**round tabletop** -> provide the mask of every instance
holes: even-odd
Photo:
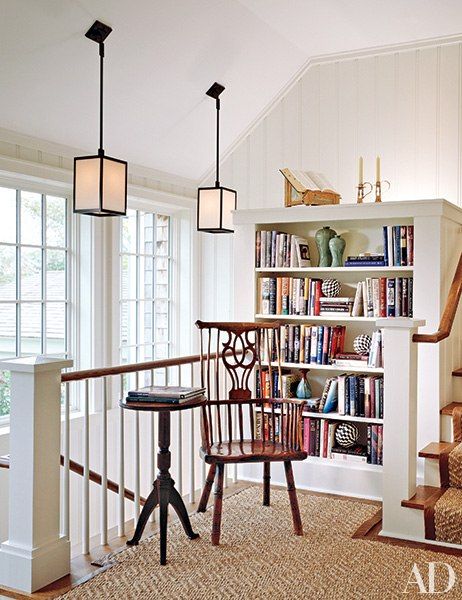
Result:
[[[201,406],[206,403],[206,397],[202,395],[179,403],[166,403],[142,401],[135,402],[123,400],[119,401],[119,406],[124,409],[144,411],[164,412],[184,410]]]

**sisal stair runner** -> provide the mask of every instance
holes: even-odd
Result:
[[[430,502],[425,508],[425,520],[426,538],[444,542],[462,545],[462,406],[458,405],[453,408],[452,414],[454,437],[454,443],[445,445],[439,453],[439,465],[441,488],[445,490],[443,494],[435,497],[434,502]]]

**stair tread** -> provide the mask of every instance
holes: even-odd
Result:
[[[420,510],[424,510],[427,506],[431,504],[444,494],[447,489],[433,486],[421,485],[416,487],[416,493],[408,500],[401,500],[401,506]]]
[[[456,377],[462,377],[462,368],[458,368],[452,372],[452,375]]]
[[[5,456],[0,456],[0,468],[9,468],[10,464],[10,459],[9,455],[3,455]]]
[[[452,416],[453,410],[458,407],[462,407],[462,403],[458,402],[452,402],[441,409],[440,412],[443,416],[444,415]],[[459,376],[462,376],[462,371],[461,369],[461,375]]]
[[[419,457],[427,458],[432,459],[438,459],[440,455],[446,450],[455,448],[459,443],[443,442],[432,442],[419,451]]]

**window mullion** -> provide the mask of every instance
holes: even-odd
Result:
[[[47,354],[46,323],[46,305],[47,295],[46,272],[47,267],[46,234],[46,220],[47,216],[45,195],[42,194],[41,203],[41,216],[42,220],[41,227],[42,242],[41,255],[42,264],[41,275],[41,321],[41,354]]]
[[[16,240],[17,244],[16,249],[16,302],[17,300],[16,309],[16,355],[21,357],[21,243],[21,221],[20,217],[21,203],[20,190],[16,190]]]

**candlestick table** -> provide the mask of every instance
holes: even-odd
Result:
[[[191,409],[203,405],[206,400],[204,396],[200,396],[179,404],[151,402],[132,402],[120,401],[120,406],[124,409],[143,411],[152,411],[158,413],[158,451],[157,458],[158,474],[156,479],[153,483],[153,488],[146,501],[139,518],[133,538],[126,543],[131,546],[138,544],[149,517],[155,508],[159,505],[160,517],[160,564],[165,565],[167,561],[167,528],[168,508],[169,504],[174,508],[187,536],[191,539],[199,538],[199,534],[193,532],[188,513],[182,498],[176,488],[169,471],[171,463],[170,442],[170,420],[171,412],[181,410]]]

